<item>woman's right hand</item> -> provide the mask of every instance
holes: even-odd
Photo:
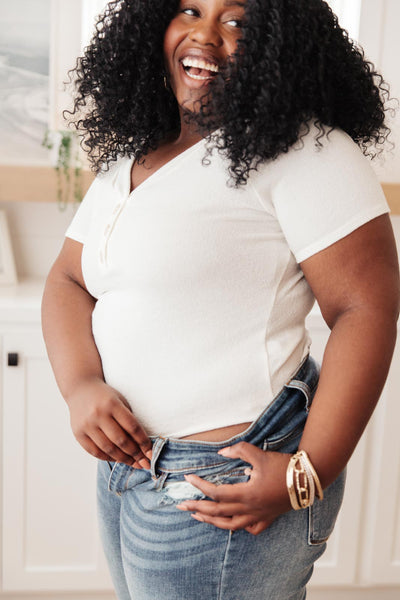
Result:
[[[152,443],[148,436],[133,414],[126,399],[116,390],[99,379],[92,379],[79,385],[67,399],[67,403],[70,413],[71,428],[76,439],[87,452],[99,459],[111,461],[122,462],[139,469],[143,468],[150,469],[150,464]]]

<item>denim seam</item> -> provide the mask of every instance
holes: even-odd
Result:
[[[300,430],[304,427],[304,423],[301,423],[285,435],[279,438],[268,440],[268,437],[265,441],[265,446],[266,446],[265,450],[278,444],[280,444],[286,441],[287,441],[296,435],[297,435]]]
[[[312,507],[310,506],[308,509],[308,544],[311,546],[316,546],[320,545],[324,543],[329,539],[329,535],[325,536],[321,538],[316,538],[314,535],[314,519]]]
[[[108,483],[108,491],[112,492],[117,495],[121,497],[121,491],[117,491],[117,487],[120,482],[122,477],[120,473],[118,475],[115,473],[121,469],[120,465],[128,466],[123,464],[125,463],[120,463],[116,461],[110,473]]]
[[[220,578],[219,583],[218,596],[217,600],[222,600],[222,587],[224,572],[226,565],[228,553],[229,550],[232,537],[232,530],[229,530],[229,534],[228,537],[224,554],[223,562],[221,568]]]
[[[170,474],[187,472],[191,472],[222,466],[229,464],[229,463],[225,461],[223,462],[215,463],[211,463],[203,466],[203,465],[199,466],[179,468],[180,469],[164,469],[160,467],[158,469],[161,473]]]
[[[306,401],[306,408],[307,412],[309,411],[311,399],[311,392],[310,388],[307,383],[299,380],[294,379],[287,383],[285,387],[293,389],[296,389],[300,391],[304,394]]]
[[[152,478],[154,482],[154,490],[158,492],[162,490],[163,488],[168,476],[168,473],[163,473],[163,474],[156,478],[152,477]]]

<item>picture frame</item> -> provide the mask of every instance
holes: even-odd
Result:
[[[17,275],[14,258],[8,224],[6,214],[4,210],[0,210],[0,285],[12,285],[17,283]]]

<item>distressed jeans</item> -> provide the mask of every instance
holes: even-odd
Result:
[[[277,518],[265,531],[255,536],[244,530],[228,531],[195,520],[186,512],[176,509],[176,504],[186,499],[202,499],[204,495],[184,479],[184,474],[193,473],[217,484],[242,482],[248,479],[244,469],[250,465],[238,459],[225,458],[216,451],[243,440],[266,450],[294,453],[297,449],[319,377],[319,367],[311,357],[307,357],[295,375],[260,415],[244,432],[224,442],[210,442],[154,437],[151,470],[139,470],[122,463],[98,461],[98,514],[101,538],[118,600],[305,600],[306,585],[312,574],[314,562],[324,553],[327,540],[333,529],[343,496],[345,471],[325,490],[323,501],[316,499],[312,507],[286,513]]]

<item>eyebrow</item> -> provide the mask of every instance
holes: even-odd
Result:
[[[238,0],[225,0],[224,4],[229,7],[232,6],[236,6],[245,7],[245,2]],[[205,1],[207,0],[203,0]]]

